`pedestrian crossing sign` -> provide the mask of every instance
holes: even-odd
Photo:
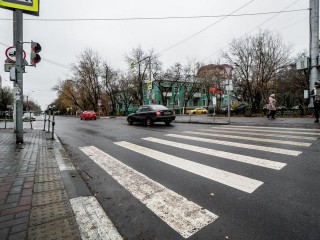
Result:
[[[0,0],[0,7],[2,7],[12,9],[20,9],[26,11],[34,12],[38,12],[39,10],[39,1],[41,0]]]

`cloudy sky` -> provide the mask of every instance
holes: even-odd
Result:
[[[284,42],[293,44],[295,53],[308,49],[309,45],[309,11],[305,10],[309,7],[309,0],[226,0],[222,1],[212,0],[121,0],[112,1],[104,0],[40,0],[40,16],[36,17],[24,14],[24,41],[35,41],[40,43],[42,47],[41,55],[42,61],[35,67],[27,67],[27,72],[24,76],[24,94],[35,101],[44,109],[56,98],[56,94],[50,90],[60,80],[67,79],[71,73],[68,67],[77,60],[77,56],[86,49],[90,48],[99,53],[100,57],[108,62],[115,69],[128,69],[124,58],[134,48],[141,46],[145,52],[153,48],[156,53],[160,53],[160,59],[166,68],[177,62],[185,64],[190,60],[194,60],[209,63],[219,58],[219,52],[226,49],[231,40],[241,37],[248,33],[255,34],[261,29],[267,29],[281,34]],[[4,72],[5,50],[12,45],[12,11],[0,8],[0,74],[3,80],[3,86],[13,86],[9,79],[9,74]],[[30,45],[24,43],[24,50],[29,53]],[[151,18],[165,18],[167,19],[149,19]],[[167,17],[181,17],[179,18],[166,18]],[[227,16],[231,14],[238,16]]]

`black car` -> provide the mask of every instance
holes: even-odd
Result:
[[[170,124],[174,119],[175,121],[175,112],[162,105],[143,105],[138,108],[136,112],[131,114],[127,116],[127,120],[128,124],[132,125],[135,122],[141,122],[146,124],[149,126],[153,124],[155,122],[163,122],[167,125],[171,125]]]

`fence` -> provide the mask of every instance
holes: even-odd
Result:
[[[37,121],[38,122],[44,121],[43,122],[43,131],[46,131],[46,126],[47,128],[47,132],[51,132],[52,136],[52,139],[54,139],[55,118],[55,112],[53,109],[49,109],[46,113],[42,114],[41,112],[33,112],[27,111],[29,112],[24,112],[23,117],[23,121],[24,123],[29,122],[30,124],[30,128],[33,129],[33,123]],[[12,112],[4,111],[0,111],[0,128],[14,128],[14,124],[13,116]],[[24,128],[28,126],[24,124]]]

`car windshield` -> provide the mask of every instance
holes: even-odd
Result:
[[[168,110],[168,108],[164,107],[166,106],[160,105],[153,105],[150,107],[154,110]]]

